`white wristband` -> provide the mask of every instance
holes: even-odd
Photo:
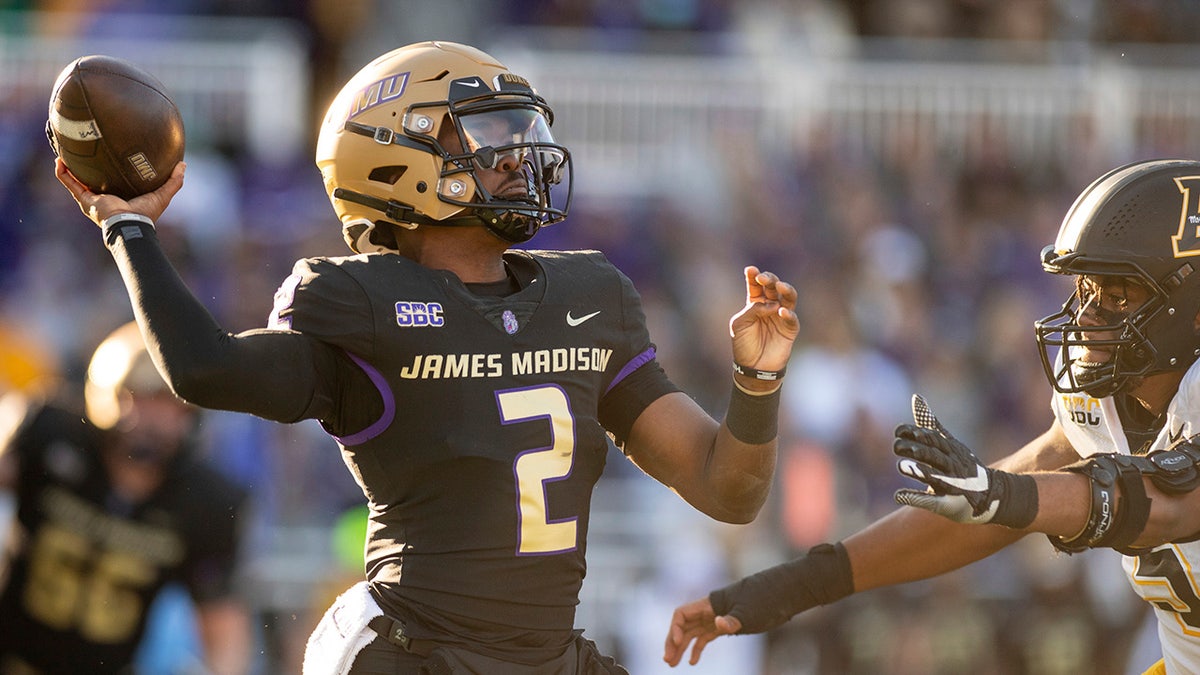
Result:
[[[150,218],[144,215],[130,212],[125,212],[112,215],[104,219],[100,222],[100,226],[103,231],[107,232],[109,225],[118,221],[134,221],[143,223],[148,225],[154,229],[154,221]]]

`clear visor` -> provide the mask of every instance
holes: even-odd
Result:
[[[475,160],[485,169],[496,168],[503,157],[516,156],[519,161],[524,162],[533,154],[539,159],[540,171],[554,183],[558,182],[565,156],[561,149],[555,142],[548,123],[542,112],[534,108],[508,108],[462,115],[458,118],[468,146],[467,151],[475,155]]]

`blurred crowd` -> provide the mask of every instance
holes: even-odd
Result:
[[[908,420],[910,395],[922,392],[949,428],[986,458],[1003,455],[1049,427],[1049,391],[1034,342],[1033,321],[1058,309],[1070,289],[1040,269],[1038,252],[1050,242],[1075,193],[1111,166],[1154,154],[1190,154],[1193,147],[1144,147],[1124,158],[1081,144],[1073,161],[1017,161],[1002,146],[964,163],[896,138],[892,146],[864,149],[852,139],[831,135],[806,148],[768,147],[734,151],[711,139],[722,156],[715,211],[695,210],[669,194],[616,199],[580,193],[567,221],[540,234],[530,246],[601,249],[633,279],[643,296],[660,357],[669,374],[709,410],[719,414],[729,392],[727,317],[739,305],[740,268],[751,263],[776,272],[799,287],[802,333],[785,381],[779,480],[769,509],[750,527],[717,527],[676,511],[661,490],[641,491],[638,471],[614,454],[601,489],[580,623],[598,641],[614,644],[634,673],[654,672],[671,606],[821,542],[844,536],[893,508],[892,492],[903,484],[890,451],[892,428]],[[310,48],[314,131],[325,101],[365,60],[397,45],[436,36],[487,46],[493,31],[549,35],[548,29],[586,29],[593,47],[666,50],[682,34],[690,50],[782,16],[791,27],[850,40],[919,38],[1187,44],[1200,29],[1200,6],[1170,1],[982,0],[643,0],[400,0],[178,0],[44,1],[0,3],[4,8],[50,12],[39,31],[130,31],[119,18],[144,13],[286,18],[301,27]],[[723,648],[744,672],[779,673],[1122,673],[1144,619],[1115,562],[1103,551],[1068,557],[1033,538],[991,559],[935,581],[869,594],[803,616],[770,635],[711,646],[704,672],[721,672]],[[79,385],[88,354],[107,332],[132,316],[121,282],[99,237],[52,175],[52,155],[42,133],[46,103],[0,101],[0,390]],[[276,287],[299,256],[341,254],[345,247],[310,156],[264,166],[235,145],[189,145],[187,185],[158,228],[193,289],[231,332],[264,326]],[[237,415],[210,414],[204,426],[207,452],[253,492],[257,506],[247,574],[269,581],[296,575],[289,604],[259,596],[263,672],[296,672],[294,656],[329,597],[360,572],[336,539],[342,517],[362,501],[333,444],[315,425],[280,426]],[[286,569],[279,532],[308,532],[330,553],[313,564],[325,577],[314,582],[309,568]],[[617,580],[615,596],[595,591]],[[1136,656],[1133,669],[1158,657]]]

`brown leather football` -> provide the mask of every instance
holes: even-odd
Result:
[[[169,177],[174,167],[184,156],[185,138],[181,112],[160,81],[138,66],[126,60],[104,55],[89,55],[77,59],[64,68],[56,80],[51,94],[46,132],[52,147],[74,176],[96,193],[112,194],[127,199],[158,189]]]

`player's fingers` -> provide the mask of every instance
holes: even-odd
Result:
[[[928,484],[931,479],[931,473],[926,465],[911,459],[902,459],[897,464],[898,471],[903,475],[908,477]]]
[[[676,610],[666,638],[664,644],[664,661],[673,666],[678,663],[683,652],[686,648],[684,637],[683,629],[680,622],[679,610]]]
[[[154,191],[133,198],[130,202],[130,207],[156,221],[169,205],[175,194],[182,188],[186,164],[181,161],[176,164],[171,175],[165,183]]]
[[[798,300],[798,290],[791,284],[780,280],[776,285],[776,289],[778,293],[778,299],[781,305],[792,310],[795,307]]]
[[[81,182],[76,179],[66,166],[65,162],[60,158],[55,158],[55,174],[60,183],[78,200],[79,198],[87,189]]]
[[[686,645],[681,646],[676,644],[669,638],[664,646],[663,657],[664,662],[673,667],[678,665],[683,652],[686,648]]]
[[[699,661],[704,649],[713,638],[709,637],[697,636],[696,640],[692,647],[689,662],[690,665],[695,666]]]
[[[941,513],[942,509],[941,498],[938,496],[929,492],[904,488],[897,490],[894,494],[894,498],[897,504],[921,508],[936,513]]]
[[[784,304],[778,308],[777,313],[783,323],[783,328],[786,335],[792,337],[799,332],[799,318],[795,311]]]
[[[181,189],[183,185],[186,167],[186,162],[179,161],[173,169],[171,175],[165,183],[150,194],[163,201],[169,202],[177,192]]]
[[[897,456],[914,460],[942,471],[946,471],[956,467],[956,463],[937,447],[900,437],[896,437],[893,442],[893,452]]]
[[[742,627],[742,622],[736,617],[731,615],[717,616],[714,621],[719,634],[731,635],[737,633]]]
[[[748,302],[754,302],[763,297],[763,290],[757,279],[760,272],[756,266],[746,266],[744,270],[747,292],[747,298]]]
[[[934,447],[941,445],[942,436],[935,431],[928,428],[909,423],[898,425],[894,432],[894,436],[899,439],[906,439],[918,443]]]
[[[773,273],[766,271],[760,271],[755,280],[757,284],[761,287],[765,299],[772,302],[778,301],[779,297],[779,289],[778,291],[779,278]]]

